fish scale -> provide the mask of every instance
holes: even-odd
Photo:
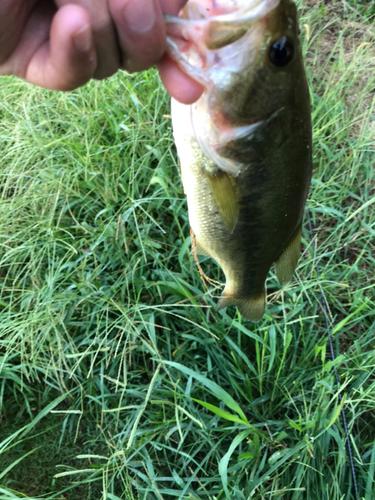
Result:
[[[205,0],[205,14],[189,2],[183,18],[168,17],[168,50],[182,68],[205,87],[203,95],[195,104],[188,106],[172,101],[172,114],[174,136],[180,161],[183,186],[187,196],[190,224],[196,240],[198,253],[211,257],[219,264],[225,274],[226,286],[217,305],[218,310],[230,305],[236,305],[243,317],[258,322],[264,313],[266,296],[265,283],[270,267],[275,263],[277,277],[282,285],[293,276],[300,252],[301,224],[311,176],[311,119],[309,94],[298,37],[297,9],[291,0],[261,0],[232,2]]]

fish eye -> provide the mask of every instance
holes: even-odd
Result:
[[[292,43],[284,36],[273,42],[269,50],[269,58],[272,63],[276,66],[281,67],[285,66],[292,60],[294,53],[294,48]]]

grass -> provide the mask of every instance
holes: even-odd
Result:
[[[375,119],[374,27],[366,13],[343,1],[323,7],[312,0],[301,6],[301,23],[310,26],[310,38],[302,35],[311,87],[314,129],[314,176],[308,203],[315,231],[322,286],[327,300],[337,359],[330,358],[311,239],[306,225],[303,236],[304,250],[295,279],[281,290],[272,272],[268,281],[269,303],[263,322],[255,325],[244,322],[232,308],[217,314],[212,308],[215,301],[205,290],[189,249],[189,226],[171,131],[168,99],[154,71],[131,77],[122,74],[68,94],[49,93],[8,77],[0,80],[0,141],[2,153],[0,217],[0,500],[21,499],[113,500],[224,499],[355,499],[332,365],[339,371],[361,500],[374,499],[375,441],[374,203]],[[223,278],[215,265],[208,260],[202,262],[206,273],[219,281]]]

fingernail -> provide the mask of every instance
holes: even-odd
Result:
[[[156,12],[153,0],[129,0],[125,5],[123,9],[123,15],[126,22],[130,30],[136,33],[145,33],[149,31],[153,26],[156,20]]]
[[[74,43],[77,50],[83,53],[88,52],[89,52],[93,45],[93,39],[90,27],[86,25],[74,34],[73,37]]]

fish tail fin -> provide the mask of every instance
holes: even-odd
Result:
[[[301,239],[301,232],[302,234],[301,223],[297,229],[285,250],[281,254],[275,263],[275,268],[277,277],[280,285],[286,284],[292,277],[296,269],[300,253]]]
[[[265,307],[265,302],[266,298],[265,291],[259,295],[254,297],[244,298],[236,298],[228,296],[225,296],[225,289],[223,295],[219,300],[216,306],[216,310],[219,311],[230,305],[235,305],[244,319],[247,319],[253,322],[257,322],[260,321],[264,313]]]

